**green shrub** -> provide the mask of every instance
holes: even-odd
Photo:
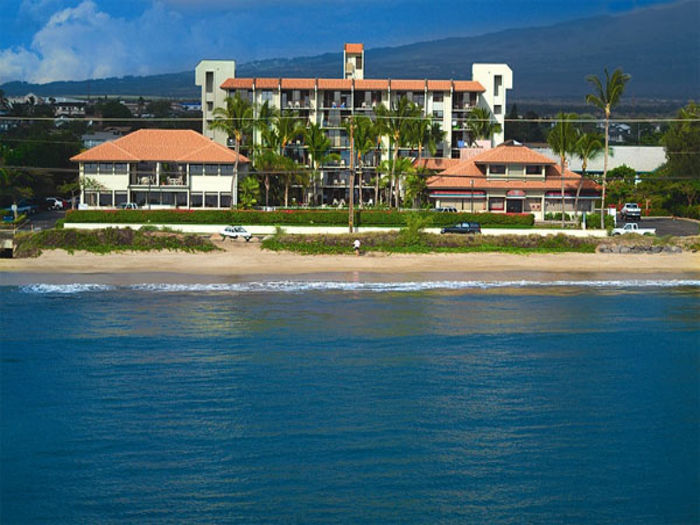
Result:
[[[558,212],[554,213],[550,212],[545,214],[545,220],[556,220],[561,221],[562,217],[562,212]],[[572,220],[572,215],[566,212],[565,217],[565,221],[569,221]]]
[[[587,213],[586,216],[586,229],[600,229],[600,213]],[[615,221],[614,217],[610,215],[605,215],[605,228],[608,230],[614,228]],[[579,224],[581,224],[583,219],[581,215],[579,218]]]
[[[70,210],[67,215],[67,222],[106,223],[127,224],[131,223],[178,224],[233,224],[256,225],[306,225],[339,226],[348,224],[348,212],[344,210],[280,210],[269,212],[254,210],[183,210],[179,209],[161,210]],[[530,214],[456,213],[437,213],[432,211],[404,212],[389,210],[368,209],[355,211],[354,223],[359,226],[377,226],[398,227],[406,225],[407,217],[414,214],[430,218],[433,226],[438,227],[446,226],[459,222],[478,222],[483,226],[510,226],[531,227],[534,223],[534,216]]]
[[[82,250],[95,253],[107,253],[117,251],[177,250],[191,252],[202,251],[206,252],[218,249],[208,239],[192,234],[174,234],[159,232],[155,233],[127,228],[119,229],[113,227],[99,230],[54,229],[31,233],[24,233],[16,236],[15,257],[32,257],[40,255],[43,249],[63,249],[71,253]]]

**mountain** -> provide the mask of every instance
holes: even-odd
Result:
[[[554,97],[580,100],[590,89],[584,77],[589,74],[601,75],[605,66],[611,70],[617,67],[632,75],[625,98],[685,99],[697,97],[700,92],[700,40],[697,29],[700,25],[700,0],[692,0],[667,5],[650,7],[616,15],[585,18],[543,27],[512,29],[478,36],[451,38],[394,47],[368,49],[365,53],[367,78],[470,78],[472,62],[507,62],[514,71],[514,89],[511,96],[518,98],[543,99]],[[130,77],[74,82],[57,82],[41,85],[13,82],[0,86],[10,96],[33,92],[39,95],[67,95],[71,94],[155,96],[199,98],[199,90],[194,84],[194,68],[187,72],[141,77]],[[339,77],[342,72],[342,53],[328,53],[323,55],[286,59],[274,59],[238,64],[237,76]]]

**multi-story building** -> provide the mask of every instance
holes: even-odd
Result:
[[[90,207],[112,207],[131,202],[143,207],[223,208],[231,206],[232,200],[231,192],[236,160],[235,152],[192,130],[173,130],[143,129],[114,140],[105,142],[74,156],[69,160],[78,163],[82,190],[81,203]],[[239,158],[239,171],[242,177],[247,173],[248,159],[241,154]]]
[[[503,142],[507,90],[512,88],[512,70],[505,64],[472,64],[472,80],[398,79],[366,79],[364,72],[366,64],[363,44],[347,43],[343,48],[343,75],[339,78],[237,78],[235,61],[203,60],[196,66],[195,81],[201,89],[204,134],[225,145],[228,138],[221,132],[210,128],[216,107],[224,107],[226,97],[237,94],[251,102],[256,110],[266,102],[280,110],[293,110],[301,117],[324,128],[331,141],[333,152],[340,156],[340,160],[323,166],[322,184],[325,202],[330,202],[331,197],[344,195],[347,186],[350,151],[349,140],[343,124],[351,115],[364,115],[372,117],[378,105],[393,107],[404,96],[419,106],[425,116],[439,123],[446,133],[444,142],[438,145],[438,157],[459,158],[461,149],[468,145],[467,118],[476,107],[487,108],[493,120],[501,125],[501,131],[493,136],[493,144]],[[368,167],[362,180],[363,190],[370,194],[373,167]],[[390,158],[389,144],[385,142],[382,155],[384,160]],[[401,149],[399,155],[412,155],[410,149]]]

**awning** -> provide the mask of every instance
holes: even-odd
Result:
[[[438,199],[443,198],[454,198],[463,199],[482,198],[486,198],[486,192],[478,191],[458,191],[437,191],[429,193],[429,197]]]
[[[506,194],[506,198],[513,199],[525,199],[526,195],[524,191],[522,190],[509,190]]]

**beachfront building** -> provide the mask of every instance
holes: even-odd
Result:
[[[429,197],[436,207],[456,207],[460,212],[531,213],[538,220],[543,220],[546,213],[562,212],[561,188],[562,180],[561,168],[554,160],[514,141],[510,141],[494,148],[486,149],[451,165],[428,179]],[[593,212],[596,200],[600,199],[600,186],[589,179],[582,179],[581,175],[566,169],[564,175],[564,208],[567,213],[573,213],[577,193],[576,213]]]
[[[192,130],[174,130],[142,129],[112,141],[102,143],[71,158],[71,161],[78,163],[82,190],[81,203],[90,207],[112,207],[129,202],[148,207],[218,208],[231,206],[231,188],[236,158],[235,152]],[[249,161],[244,155],[239,156],[239,177],[247,173]]]
[[[342,75],[338,78],[237,78],[235,61],[215,60],[202,60],[195,69],[195,82],[201,89],[204,134],[222,144],[227,144],[227,137],[220,131],[211,129],[215,108],[225,106],[225,97],[238,95],[251,102],[256,111],[266,102],[280,110],[290,110],[309,122],[321,125],[331,142],[332,150],[340,158],[322,166],[324,203],[331,200],[327,197],[342,195],[347,187],[350,152],[349,139],[343,125],[351,115],[364,115],[374,117],[377,106],[393,107],[404,96],[422,108],[423,115],[439,123],[446,134],[444,142],[437,145],[439,157],[459,158],[460,150],[469,144],[467,120],[471,112],[478,107],[487,109],[492,120],[501,124],[501,131],[493,136],[493,145],[503,142],[507,90],[512,89],[513,75],[507,64],[472,64],[472,79],[435,80],[431,79],[370,79],[365,76],[366,62],[364,44],[346,43],[343,52]],[[303,161],[303,144],[298,140],[288,146],[291,156]],[[368,166],[362,179],[362,187],[370,193],[374,167]],[[374,159],[375,163],[392,157],[386,138],[381,155]],[[399,155],[415,155],[415,149],[401,148]],[[260,142],[259,132],[255,132],[254,141]]]

